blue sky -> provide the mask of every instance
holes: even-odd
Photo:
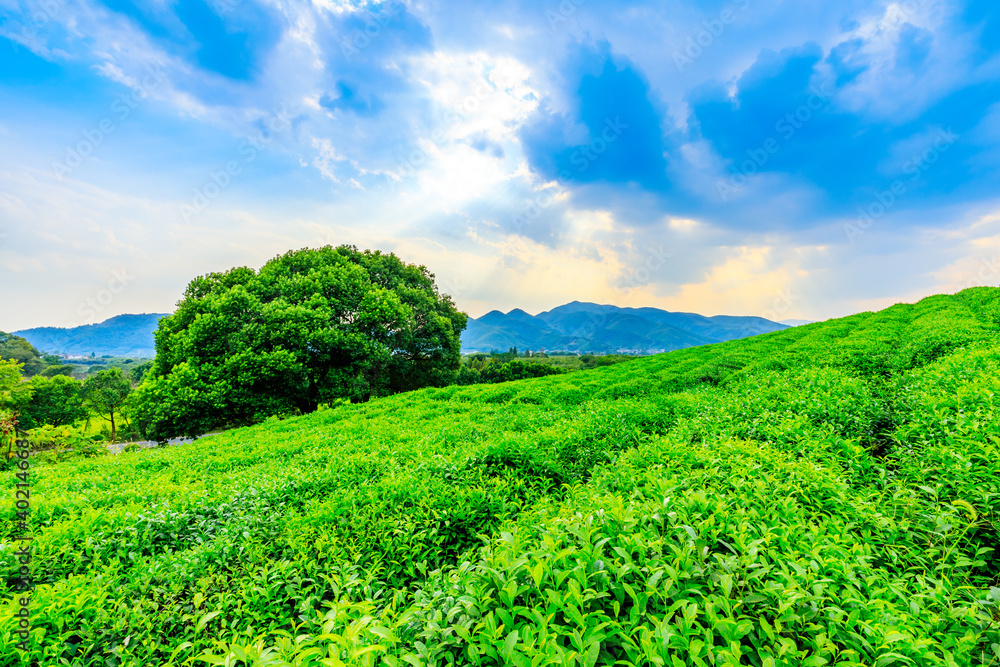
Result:
[[[994,0],[618,2],[587,0],[483,2],[299,0],[0,0],[0,330],[85,324],[126,312],[170,312],[191,277],[240,265],[256,267],[291,248],[346,243],[389,251],[430,268],[461,308],[474,316],[519,307],[533,313],[573,300],[785,319],[823,319],[1000,280],[1000,6]]]

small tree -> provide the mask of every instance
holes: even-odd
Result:
[[[32,388],[23,381],[22,371],[23,365],[15,360],[0,358],[0,440],[8,444],[7,458],[9,458],[16,435],[19,414],[32,397]]]
[[[17,416],[11,411],[0,408],[0,445],[7,444],[7,450],[5,460],[11,459],[16,436],[16,428],[18,423]]]
[[[83,399],[96,410],[102,417],[107,415],[111,422],[111,439],[115,441],[116,433],[115,413],[120,413],[132,389],[131,384],[119,368],[107,369],[87,378],[83,386]]]

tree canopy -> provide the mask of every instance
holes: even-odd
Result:
[[[103,370],[90,377],[84,382],[82,390],[82,398],[100,414],[109,416],[111,424],[111,437],[113,441],[116,436],[116,429],[115,414],[120,413],[132,389],[131,384],[118,367],[107,370]]]
[[[30,343],[22,337],[0,331],[0,358],[10,359],[23,364],[22,373],[29,378],[43,371],[47,365],[39,351]]]
[[[156,359],[133,400],[133,418],[153,438],[200,434],[220,426],[254,423],[274,414],[313,411],[321,404],[343,397],[356,401],[426,386],[443,386],[454,380],[460,366],[460,335],[468,320],[447,295],[440,294],[427,267],[407,264],[392,254],[359,250],[351,245],[291,251],[268,262],[258,272],[245,266],[193,279],[173,315],[161,319],[156,334]]]
[[[22,372],[23,364],[15,360],[0,357],[0,443],[13,438],[18,422],[20,413],[32,398],[32,388],[26,383],[22,382]]]
[[[83,404],[82,385],[79,381],[64,375],[49,377],[38,375],[33,378],[29,384],[32,391],[31,399],[22,410],[19,421],[19,428],[26,430],[46,425],[61,426],[70,425],[89,416]]]

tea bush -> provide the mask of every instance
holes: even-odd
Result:
[[[15,649],[16,510],[0,505],[0,574],[9,585],[0,601],[0,664],[97,665],[466,665],[843,665],[1000,665],[1000,414],[996,404],[1000,381],[1000,288],[977,289],[737,341],[637,359],[602,368],[500,384],[429,389],[217,434],[183,446],[32,465],[33,579],[30,651]],[[12,498],[16,479],[6,474],[2,492]]]

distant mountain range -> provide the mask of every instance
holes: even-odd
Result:
[[[520,350],[650,354],[741,338],[788,328],[788,324],[777,323],[760,317],[728,316],[708,317],[690,313],[676,313],[653,308],[628,308],[579,302],[573,302],[533,316],[520,309],[504,313],[494,310],[476,319],[470,318],[462,339],[463,352],[506,351],[515,346]],[[26,339],[42,352],[70,355],[107,355],[129,357],[153,357],[155,353],[153,332],[163,314],[127,314],[114,317],[98,324],[69,328],[44,327],[12,332]]]
[[[92,353],[98,356],[108,355],[126,357],[155,357],[155,350],[153,332],[157,329],[158,320],[167,314],[124,314],[109,319],[101,323],[70,328],[41,327],[19,331],[13,333],[24,338],[41,351],[54,354],[90,356]]]
[[[651,354],[746,337],[784,329],[789,326],[759,317],[733,316],[705,316],[689,313],[676,313],[653,308],[624,308],[580,302],[573,302],[533,316],[517,308],[505,314],[495,310],[470,321],[462,337],[463,352],[505,351],[515,346],[520,350],[559,350],[575,352]]]

